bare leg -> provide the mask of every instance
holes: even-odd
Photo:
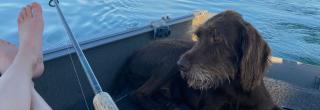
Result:
[[[5,73],[5,72],[12,63],[18,51],[18,48],[14,45],[6,41],[2,40],[0,40],[0,74]],[[33,91],[32,89],[31,104],[31,110],[46,110],[51,109],[49,106],[42,97],[38,94],[36,90],[32,87]],[[43,65],[42,65],[38,63],[36,69],[36,74],[33,74],[33,77],[41,75],[41,74],[43,71]]]
[[[0,71],[1,75],[2,73],[6,73],[5,72],[9,67],[12,63],[18,51],[18,49],[15,45],[11,44],[10,43],[3,40],[0,40]]]
[[[32,91],[32,97],[31,95],[32,99],[31,106],[31,110],[52,110],[51,108],[40,95],[34,88]]]
[[[49,110],[51,109],[45,102],[37,92],[33,89],[33,85],[31,80],[32,76],[38,76],[42,74],[43,68],[41,46],[41,38],[43,30],[43,21],[41,9],[40,5],[34,3],[32,6],[25,7],[21,12],[18,21],[19,28],[19,32],[21,44],[18,53],[14,48],[16,47],[9,44],[3,47],[1,45],[1,50],[6,50],[5,55],[12,55],[17,54],[15,58],[12,62],[12,58],[5,59],[3,63],[0,64],[0,72],[5,73],[0,79],[0,109],[21,110],[39,109],[40,110]],[[0,44],[3,44],[7,42],[0,41]],[[13,65],[10,65],[11,61]]]
[[[41,49],[42,45],[41,46],[42,38],[43,26],[44,24],[42,14],[42,10],[40,5],[36,3],[34,3],[30,6],[28,6],[29,8],[30,9],[26,11],[27,16],[21,16],[18,18],[19,30],[19,35],[20,33],[22,44],[23,42],[23,36],[28,36],[30,37],[35,36],[33,40],[29,38],[24,37],[28,44],[32,46],[30,47],[34,47],[35,55],[35,56],[39,56],[33,61],[37,61],[34,68],[34,72],[33,76],[36,77],[41,75],[43,71],[44,65],[43,67],[42,48]],[[36,91],[32,86],[32,95],[31,93],[32,101],[31,106],[32,110],[49,110],[51,109],[48,105],[43,99]],[[28,13],[29,15],[29,20],[28,17]],[[30,20],[29,22],[27,21]]]
[[[6,41],[2,40],[0,40],[0,74],[5,73],[5,72],[12,63],[18,51],[18,48],[14,45]],[[47,110],[51,109],[47,103],[45,101],[36,91],[32,86],[33,91],[32,89],[31,104],[31,110]],[[43,67],[41,64],[37,64],[36,74],[32,75],[35,76],[33,77],[41,75],[42,72],[44,68]]]

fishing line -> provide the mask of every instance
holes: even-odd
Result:
[[[75,72],[75,75],[77,79],[78,83],[79,86],[82,94],[82,96],[86,105],[87,110],[90,110],[88,104],[86,100],[86,96],[85,96],[81,82],[77,71],[72,57],[70,50],[70,48],[68,48],[68,54],[70,55],[68,55],[71,60],[72,65]]]
[[[84,100],[87,110],[90,110],[89,107],[88,103],[86,99],[86,97],[84,93],[81,81],[79,77],[79,75],[77,71],[75,66],[74,61],[71,54],[70,48],[67,49],[69,58],[71,61],[71,63],[73,67],[73,69],[75,73],[74,73],[77,79],[77,81],[81,91],[83,100]],[[62,39],[63,41],[59,43],[56,44],[68,45],[72,45],[67,43],[69,42],[62,42],[65,41],[69,41],[70,44],[70,41],[64,37],[64,39]],[[50,46],[47,48],[56,47],[56,45],[48,44]]]
[[[127,98],[127,97],[135,92],[135,90],[132,90],[132,91],[128,93],[121,96],[115,100],[115,103],[121,102],[123,99]]]
[[[71,42],[77,56],[83,69],[86,76],[93,91],[95,95],[93,99],[93,104],[96,110],[118,110],[118,108],[117,106],[110,95],[106,92],[103,91],[92,69],[90,65],[77,40],[73,34],[59,6],[59,4],[58,0],[50,0],[48,4],[52,7],[56,7],[56,9],[58,13],[66,32]],[[72,61],[74,69],[75,69],[74,62]],[[80,80],[78,76],[78,80]]]
[[[98,81],[95,76],[93,71],[81,48],[80,45],[75,37],[72,32],[65,18],[62,13],[62,11],[59,6],[58,1],[59,0],[50,0],[49,4],[55,3],[54,4],[53,6],[56,7],[58,13],[64,27],[68,37],[71,42],[73,47],[74,47],[76,54],[77,55],[82,66],[84,70],[88,80],[89,80],[90,85],[95,94],[102,92],[103,92],[101,87]]]

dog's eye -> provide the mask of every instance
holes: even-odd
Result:
[[[199,41],[200,39],[200,32],[198,31],[196,32],[192,35],[192,40],[195,41]]]
[[[198,31],[196,33],[195,31],[195,36],[199,39],[201,35],[201,33],[202,32]]]

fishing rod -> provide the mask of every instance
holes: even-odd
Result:
[[[91,67],[82,50],[78,42],[72,32],[69,26],[66,21],[65,17],[64,17],[62,12],[59,6],[59,1],[57,0],[50,0],[49,2],[49,6],[53,7],[57,7],[56,8],[61,20],[64,27],[74,48],[82,66],[90,84],[95,94],[93,101],[94,106],[95,110],[118,110],[118,108],[111,97],[108,93],[103,91],[97,79],[96,78],[94,73]]]

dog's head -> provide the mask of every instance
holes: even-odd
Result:
[[[182,77],[187,80],[189,86],[195,89],[204,89],[215,88],[228,81],[238,79],[243,90],[248,91],[260,85],[263,79],[264,72],[269,63],[270,48],[257,31],[251,24],[243,20],[243,19],[239,13],[232,11],[227,11],[220,13],[211,18],[199,27],[195,32],[198,37],[198,41],[190,50],[183,54],[177,63],[180,68]]]

